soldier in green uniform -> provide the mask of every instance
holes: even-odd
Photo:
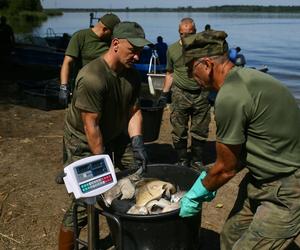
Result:
[[[178,60],[182,55],[182,39],[196,32],[195,22],[190,18],[183,18],[179,25],[180,40],[169,46],[167,53],[167,71],[161,96],[159,100],[160,104],[165,104],[171,88],[172,86],[172,98],[170,119],[173,130],[172,131],[172,136],[173,144],[178,156],[178,165],[187,167],[192,166],[199,170],[202,168],[203,154],[204,145],[208,136],[208,128],[210,120],[210,106],[208,100],[208,91],[202,91],[194,79],[189,77],[187,71],[187,67]],[[189,132],[191,137],[191,160],[188,154],[188,144]]]
[[[64,59],[60,74],[61,82],[59,96],[59,100],[62,105],[66,107],[68,104],[69,99],[70,91],[73,92],[75,83],[75,79],[79,70],[91,61],[97,58],[108,50],[111,41],[111,37],[114,26],[120,22],[120,20],[115,14],[109,13],[104,15],[100,18],[98,23],[92,28],[80,30],[73,35],[70,41],[66,50]],[[63,178],[64,174],[62,170],[56,177],[55,181],[59,184],[63,183]],[[66,154],[62,156],[66,159]]]
[[[68,103],[69,91],[69,88],[72,92],[74,87],[74,81],[72,84],[71,74],[75,80],[78,72],[81,68],[91,61],[97,58],[102,54],[108,50],[111,40],[111,36],[114,26],[120,22],[120,19],[115,14],[109,13],[101,17],[96,25],[92,28],[80,30],[74,33],[70,41],[66,50],[65,55],[60,74],[60,81],[61,81],[59,97],[60,102],[66,107]]]
[[[79,159],[93,155],[114,152],[115,167],[123,168],[125,163],[122,159],[118,160],[117,158],[127,158],[127,164],[130,157],[128,152],[122,152],[124,141],[121,143],[119,138],[124,138],[123,134],[128,133],[131,139],[132,150],[131,157],[137,164],[145,167],[147,160],[147,155],[144,147],[142,135],[142,116],[138,101],[140,86],[140,80],[138,72],[131,68],[135,62],[139,60],[139,56],[144,46],[151,43],[145,37],[144,31],[140,25],[134,22],[120,22],[115,28],[113,33],[111,45],[107,53],[91,62],[81,69],[77,77],[75,90],[70,107],[67,111],[64,132],[64,145],[67,157],[65,166]],[[72,217],[74,201],[70,208],[65,214],[61,228],[59,238],[59,250],[73,249],[73,219]],[[86,225],[87,221],[86,213],[84,208],[78,209],[78,223],[80,228]],[[133,165],[133,160],[129,164]]]
[[[271,76],[253,69],[237,67],[227,58],[228,45],[225,39],[227,35],[224,31],[206,31],[184,39],[184,58],[189,68],[190,73],[201,87],[214,90],[218,92],[215,104],[215,113],[217,129],[217,138],[216,145],[217,157],[216,161],[208,173],[203,172],[190,190],[182,199],[180,214],[183,217],[191,216],[200,212],[202,202],[211,200],[214,196],[217,189],[234,177],[241,167],[246,167],[249,171],[241,183],[236,203],[223,228],[221,235],[221,250],[258,249],[285,249],[300,232],[300,110],[294,98],[287,88]]]

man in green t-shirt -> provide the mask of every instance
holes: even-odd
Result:
[[[180,21],[179,28],[180,40],[169,46],[167,52],[167,70],[162,92],[162,93],[158,103],[165,104],[172,86],[172,98],[170,120],[172,127],[172,136],[173,144],[178,156],[178,166],[189,167],[191,166],[199,171],[203,166],[203,152],[206,140],[208,136],[210,117],[210,106],[208,100],[208,91],[202,91],[194,79],[189,77],[187,71],[187,67],[177,59],[182,56],[182,39],[196,32],[196,28],[193,19],[189,18],[184,18]],[[188,154],[188,144],[189,132],[191,137],[191,158]]]
[[[106,153],[110,154],[114,152],[115,167],[123,168],[123,160],[117,160],[130,152],[121,152],[126,147],[119,149],[125,143],[119,139],[124,134],[129,134],[131,142],[133,157],[136,164],[145,168],[147,161],[147,155],[144,147],[142,133],[142,114],[138,103],[138,99],[140,87],[140,80],[138,72],[132,68],[133,64],[138,61],[141,52],[144,46],[151,43],[145,39],[145,35],[141,26],[134,22],[121,22],[114,28],[111,45],[107,53],[91,62],[81,69],[76,79],[76,86],[70,107],[67,111],[64,132],[64,145],[66,153],[65,165],[88,156]],[[73,249],[74,227],[72,213],[73,215],[74,200],[69,209],[65,214],[60,231],[59,240],[59,250]],[[86,210],[81,206],[77,208],[78,226],[80,230],[87,222]]]
[[[241,182],[237,200],[221,232],[221,250],[242,249],[285,249],[300,232],[300,111],[294,98],[287,88],[271,76],[253,69],[237,67],[230,62],[227,54],[228,46],[225,39],[227,35],[224,31],[206,31],[184,39],[184,62],[189,66],[189,72],[201,87],[218,92],[215,103],[215,114],[217,130],[217,137],[216,146],[217,156],[216,161],[208,173],[203,172],[190,190],[182,199],[181,204],[180,216],[185,217],[192,216],[200,212],[202,202],[209,201],[214,198],[216,190],[230,180],[242,167],[246,167],[249,171]]]
[[[108,50],[111,40],[111,36],[114,26],[120,22],[120,19],[115,14],[109,13],[104,15],[100,18],[98,23],[92,28],[80,30],[74,33],[70,41],[66,50],[64,60],[61,68],[60,77],[61,84],[60,87],[59,99],[61,104],[65,106],[68,104],[69,90],[73,91],[74,86],[67,86],[75,84],[70,83],[70,78],[72,73],[74,80],[78,72],[81,68],[91,61],[97,58],[102,54]]]

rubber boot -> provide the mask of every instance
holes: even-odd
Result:
[[[65,229],[63,226],[61,226],[59,234],[59,237],[58,250],[73,250],[74,248],[74,232],[70,230]]]
[[[195,170],[200,172],[204,170],[206,171],[208,170],[205,166],[203,162],[204,147],[206,142],[206,141],[203,140],[203,141],[192,138],[191,146],[191,150],[192,158],[191,167]]]
[[[182,142],[174,143],[174,146],[176,153],[177,151],[178,161],[177,165],[180,167],[190,167],[190,162],[188,158],[187,147],[187,141],[180,141]]]

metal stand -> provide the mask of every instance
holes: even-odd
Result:
[[[99,235],[95,234],[97,230],[93,230],[96,228],[95,221],[96,216],[95,215],[95,208],[94,206],[96,202],[96,198],[94,196],[93,198],[89,198],[85,199],[85,201],[87,204],[88,225],[88,250],[97,250],[98,248],[97,243],[96,245],[97,240],[96,240]],[[98,225],[97,226],[98,228]]]
[[[81,201],[77,201],[75,205],[74,204],[73,215],[74,226],[75,244],[75,250],[79,250],[79,244],[84,246],[88,248],[88,250],[100,250],[99,241],[100,241],[99,237],[100,233],[99,226],[99,218],[98,213],[95,207],[96,199],[95,197],[91,198],[88,198]],[[80,231],[78,230],[78,226],[77,209],[79,206],[82,207],[86,207],[87,214],[88,230],[88,242],[83,241],[79,239]]]
[[[77,200],[74,206],[73,213],[74,229],[75,241],[75,245],[74,250],[79,250],[79,244],[85,247],[89,250],[102,250],[100,243],[99,214],[109,219],[114,223],[116,227],[118,232],[115,244],[115,248],[118,250],[123,250],[123,239],[122,235],[123,235],[121,222],[118,217],[108,212],[97,209],[94,205],[95,205],[96,198],[90,202],[92,204],[88,204],[86,200]],[[78,206],[87,208],[88,222],[88,242],[79,239],[80,232],[78,229],[77,208],[80,207]]]

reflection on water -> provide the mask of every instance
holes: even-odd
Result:
[[[205,24],[210,24],[213,29],[220,30],[225,30],[228,34],[228,42],[231,47],[240,46],[247,60],[247,66],[260,67],[267,64],[270,73],[286,84],[293,93],[296,98],[300,99],[300,34],[299,30],[300,24],[300,14],[258,13],[195,13],[191,12],[187,13],[152,13],[148,12],[144,13],[139,13],[121,12],[116,14],[123,20],[136,21],[142,25],[149,40],[155,42],[157,36],[161,35],[166,43],[170,44],[179,39],[178,30],[178,22],[184,17],[188,16],[194,19],[196,24],[197,30],[200,31],[204,29]],[[89,27],[89,12],[82,12],[80,13],[65,13],[61,16],[50,18],[38,28],[34,30],[35,34],[45,35],[47,28],[51,27],[58,33],[62,33],[66,32],[71,34],[80,29]],[[100,16],[105,13],[99,13]]]

